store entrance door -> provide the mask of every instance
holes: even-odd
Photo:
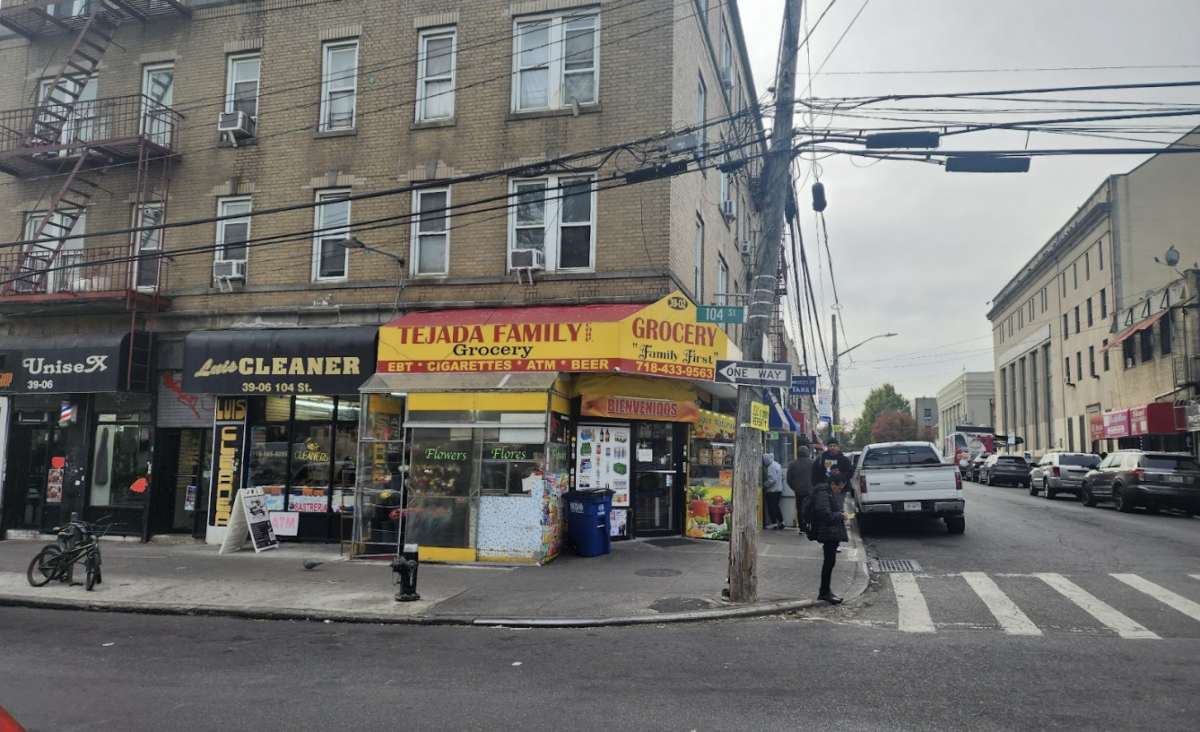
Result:
[[[4,529],[30,529],[45,533],[58,522],[59,515],[58,506],[61,499],[61,481],[56,495],[48,497],[47,488],[52,454],[57,447],[58,435],[57,425],[43,424],[15,424],[9,439],[6,483],[4,487]]]
[[[684,483],[681,479],[678,462],[681,457],[676,438],[677,424],[664,422],[642,422],[634,424],[634,442],[633,520],[635,537],[677,535],[682,533],[681,509]]]
[[[172,534],[190,535],[196,538],[203,538],[206,532],[208,497],[211,477],[212,429],[193,429],[166,429],[159,432],[157,447],[159,461],[155,472],[161,478],[152,484],[151,535]]]

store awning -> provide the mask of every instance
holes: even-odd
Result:
[[[223,395],[242,394],[355,394],[364,378],[374,372],[377,328],[325,328],[233,331],[198,331],[188,334],[184,341],[183,366],[183,388],[186,393]]]
[[[1164,309],[1145,320],[1121,332],[1105,346],[1099,352],[1102,354],[1117,346],[1136,333],[1151,327],[1170,311]]]
[[[794,432],[798,432],[799,430],[789,411],[784,407],[776,394],[771,390],[769,398],[771,403],[771,407],[769,419],[769,427],[773,430],[780,430]]]
[[[0,342],[0,394],[55,394],[120,392],[129,390],[129,383],[148,384],[151,336],[144,332],[121,332],[117,333],[88,333],[37,337],[7,336]],[[130,348],[130,338],[134,339],[134,348]]]
[[[541,373],[434,374],[423,373],[403,374],[375,374],[358,389],[364,393],[382,393],[401,394],[424,393],[453,393],[499,391],[514,393],[521,392],[545,392],[552,388],[558,378],[558,373]]]

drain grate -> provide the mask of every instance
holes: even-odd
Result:
[[[876,571],[881,573],[904,572],[922,572],[921,567],[917,562],[910,560],[877,560],[874,562]]]

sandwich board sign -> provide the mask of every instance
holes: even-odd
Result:
[[[236,492],[229,525],[218,554],[232,553],[241,549],[247,538],[251,540],[256,553],[271,549],[278,548],[278,542],[274,532],[266,505],[265,495],[261,488],[246,488]]]

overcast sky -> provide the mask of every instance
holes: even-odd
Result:
[[[991,298],[1109,174],[1128,171],[1144,157],[1090,156],[1035,159],[1028,174],[990,175],[947,173],[940,167],[908,162],[872,162],[838,155],[820,162],[829,204],[825,215],[842,316],[850,345],[889,330],[900,335],[866,344],[842,362],[842,421],[849,425],[872,387],[891,381],[905,397],[931,396],[962,372],[992,369],[990,326],[985,316]],[[823,97],[991,90],[1095,84],[1200,80],[1200,0],[866,0],[867,5],[831,57],[831,51],[865,0],[833,0],[833,6],[800,56],[801,90],[807,83],[808,53],[814,71],[829,57],[823,73],[814,78],[812,96]],[[762,95],[775,76],[783,0],[739,0],[757,84]],[[819,258],[807,183],[800,196],[809,266],[822,265],[817,294],[827,341],[834,299],[824,254]],[[1200,103],[1200,89],[1064,94],[1061,98]],[[1025,132],[983,132],[959,136],[943,143],[943,149],[1021,149],[1027,144]],[[1141,144],[1035,132],[1028,141],[1029,149]],[[1195,65],[1191,68],[1052,71],[1010,71],[1014,69]],[[805,2],[810,26],[832,0]],[[818,116],[813,126],[849,126],[851,120]],[[960,101],[920,105],[983,108],[986,102]],[[1200,117],[1162,122],[1174,129],[1200,124]],[[949,71],[1005,69],[997,73],[944,73]],[[1133,136],[1154,142],[1175,138],[1140,134]],[[877,73],[885,71],[933,71],[920,74]],[[1010,112],[996,118],[1018,119]]]

